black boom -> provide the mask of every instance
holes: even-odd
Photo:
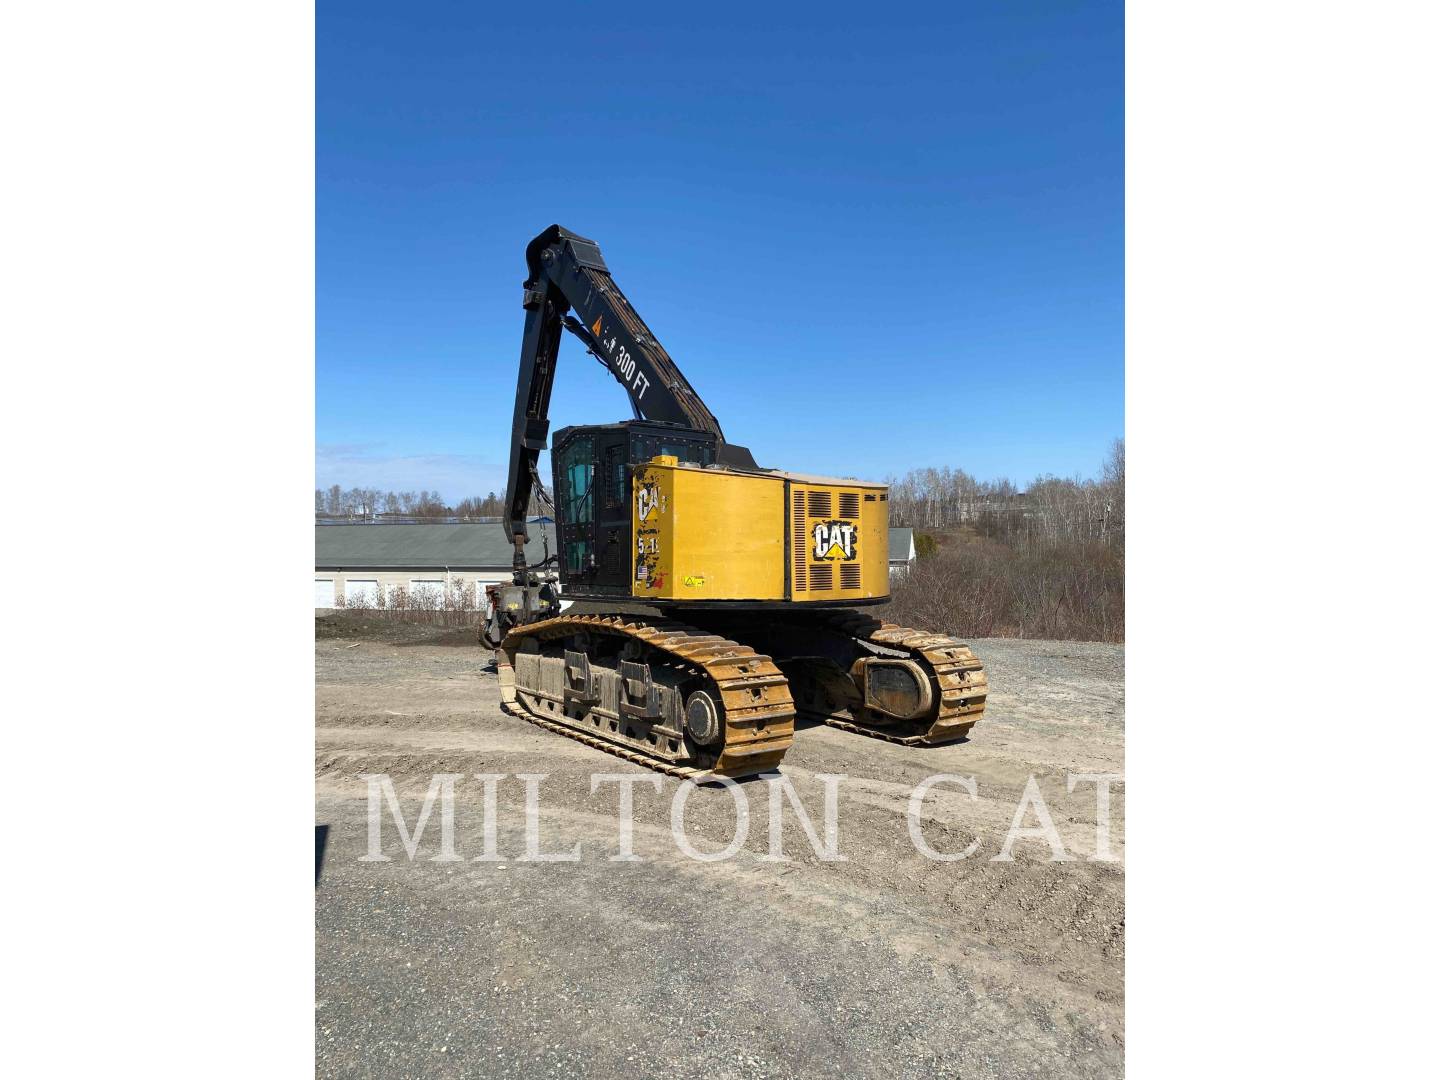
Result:
[[[538,482],[538,453],[545,448],[549,429],[549,407],[562,328],[572,331],[626,389],[635,418],[678,425],[716,436],[719,461],[741,468],[757,468],[747,449],[725,442],[719,423],[615,283],[596,243],[554,224],[531,241],[526,250],[528,276],[524,284],[525,321],[515,407],[504,526],[515,547],[516,585],[524,584],[526,517],[531,495]]]

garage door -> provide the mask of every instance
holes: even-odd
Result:
[[[410,580],[408,587],[416,607],[439,610],[443,607],[446,582],[444,578],[419,578]]]
[[[374,579],[365,580],[347,579],[344,586],[344,593],[347,606],[366,604],[373,606],[376,602],[378,591],[378,580]]]
[[[335,596],[334,579],[314,578],[315,608],[335,608]]]

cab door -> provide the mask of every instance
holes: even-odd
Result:
[[[554,462],[562,578],[565,588],[572,593],[629,595],[629,573],[633,563],[629,550],[630,541],[628,439],[625,429],[598,427],[568,436],[557,450]]]
[[[595,564],[594,524],[595,520],[594,489],[594,438],[588,434],[570,438],[558,451],[554,463],[561,572],[564,585],[584,585],[592,579]]]

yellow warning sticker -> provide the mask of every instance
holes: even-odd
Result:
[[[593,336],[594,336],[598,339],[601,333],[602,323],[601,317],[597,316],[597,318],[590,328]]]

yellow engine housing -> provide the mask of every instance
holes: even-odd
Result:
[[[888,487],[878,484],[775,472],[741,473],[678,462],[677,457],[657,456],[635,471],[632,483],[632,596],[642,599],[672,601],[786,601],[798,603],[873,603],[888,597]]]

